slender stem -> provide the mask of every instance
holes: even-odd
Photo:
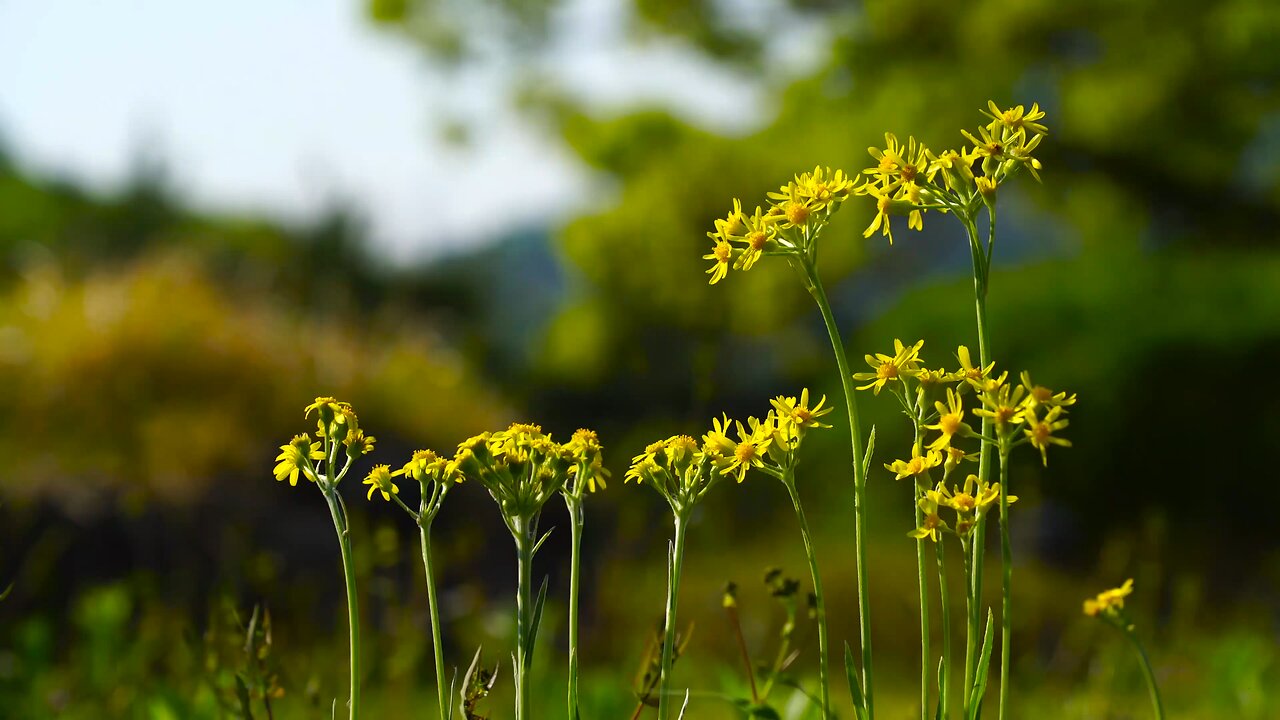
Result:
[[[529,720],[529,689],[527,673],[530,666],[530,649],[528,645],[533,612],[531,595],[532,573],[532,561],[534,541],[532,519],[525,517],[513,518],[513,527],[517,549],[518,560],[517,615],[517,645],[515,653],[516,659],[514,670],[516,691],[515,720]]]
[[[1139,657],[1147,684],[1154,713],[1157,720],[1163,720],[1164,712],[1154,672],[1144,647],[1131,628],[1122,628],[1123,632],[1129,640]]]
[[[948,714],[948,703],[950,676],[950,650],[951,642],[950,619],[949,590],[945,562],[945,544],[940,542],[935,544],[935,552],[937,560],[942,619],[942,668],[939,680],[939,706],[941,710],[941,717],[946,718]]]
[[[825,602],[819,569],[806,517],[803,510],[793,474],[789,472],[784,475],[783,481],[790,495],[800,528],[815,594],[815,605],[818,635],[819,669],[821,708],[820,716],[825,719],[831,716],[829,689],[829,659],[827,619],[825,609]]]
[[[966,637],[964,678],[962,690],[963,707],[967,716],[970,704],[974,678],[974,665],[976,657],[977,641],[977,619],[978,601],[972,594],[973,559],[974,554],[968,551],[971,549],[963,545],[962,556],[966,585]],[[979,528],[983,521],[978,519]],[[975,535],[979,529],[975,528]]]
[[[447,717],[448,706],[440,622],[438,597],[432,565],[430,539],[430,522],[419,524],[421,549],[427,588],[437,685],[437,690],[439,709],[442,720]]]
[[[1011,584],[1012,568],[1010,536],[1008,518],[1008,462],[1009,450],[1007,442],[1002,442],[1000,452],[1000,519],[1002,574],[1002,621],[1001,644],[1001,680],[999,714],[1000,720],[1005,720],[1010,688],[1009,679],[1011,636]]]
[[[350,665],[349,720],[356,720],[359,716],[360,694],[360,628],[358,602],[349,528],[345,511],[335,488],[330,488],[324,494],[329,507],[340,544],[347,598],[349,627]]]
[[[667,720],[669,713],[669,683],[673,660],[677,605],[687,523],[687,518],[677,511],[674,518],[674,538],[669,561],[668,589],[665,616],[665,626],[660,668],[658,720]]]
[[[568,631],[569,638],[568,683],[567,699],[568,707],[568,720],[576,720],[579,714],[578,709],[579,644],[578,639],[580,563],[581,534],[584,523],[584,513],[581,501],[570,500],[570,496],[566,495],[566,502],[571,519],[571,564]]]
[[[818,306],[827,329],[836,359],[850,425],[851,449],[854,482],[855,546],[859,619],[862,655],[862,688],[867,720],[873,719],[873,682],[871,624],[868,594],[868,574],[865,537],[865,483],[860,425],[851,371],[842,339],[823,286],[812,263],[805,259],[803,265],[809,290]]]
[[[754,676],[754,672],[745,638],[742,632],[740,619],[736,604],[727,604],[725,609],[731,624],[749,683],[753,705],[759,705],[761,701]]]

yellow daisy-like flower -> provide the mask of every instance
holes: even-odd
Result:
[[[984,388],[980,396],[983,407],[974,410],[974,414],[992,420],[1001,431],[1006,425],[1023,423],[1028,414],[1026,406],[1023,401],[1024,389],[1020,386],[1013,386],[1003,383],[1003,375],[998,379],[987,379],[984,383]]]
[[[596,492],[597,488],[602,489],[606,487],[605,478],[609,476],[609,471],[602,466],[602,448],[598,436],[594,431],[587,429],[577,429],[566,447],[574,458],[574,464],[570,471],[575,474],[585,468],[586,474],[585,479],[587,492]]]
[[[361,457],[368,454],[373,451],[376,441],[376,437],[367,434],[360,428],[350,428],[343,442],[347,449],[348,455],[353,458]]]
[[[868,384],[856,388],[859,390],[873,389],[875,395],[889,382],[900,381],[901,375],[909,375],[919,370],[919,352],[925,342],[921,340],[911,346],[905,346],[900,339],[894,339],[895,351],[893,356],[880,353],[874,355],[868,354],[864,356],[864,360],[875,371],[870,373],[856,373],[852,376],[854,380],[861,381],[871,380]]]
[[[405,476],[422,483],[433,482],[441,484],[449,484],[463,481],[463,477],[456,466],[430,449],[423,449],[414,452],[410,460],[403,465],[401,469],[391,473],[392,477]]]
[[[1131,577],[1122,586],[1104,591],[1092,599],[1086,599],[1083,603],[1083,613],[1094,618],[1102,613],[1116,615],[1120,609],[1124,609],[1125,598],[1132,594],[1134,581]]]
[[[723,240],[718,240],[709,254],[702,256],[703,260],[714,260],[713,266],[705,272],[711,276],[709,284],[714,285],[726,277],[733,263],[735,249],[727,242]]]
[[[800,196],[811,201],[818,210],[825,210],[844,201],[854,189],[853,179],[846,175],[843,170],[815,166],[812,172],[800,174],[793,183],[798,187]]]
[[[278,462],[273,471],[275,477],[278,482],[288,479],[291,486],[296,486],[299,475],[305,476],[308,480],[315,481],[314,473],[310,461],[325,458],[319,442],[311,442],[309,437],[305,435],[295,435],[288,444],[280,446],[281,453],[275,458]]]
[[[950,444],[945,450],[944,467],[944,480],[964,461],[976,462],[980,456],[980,452],[968,453],[962,449]]]
[[[1003,161],[1006,157],[1005,140],[995,134],[989,127],[984,126],[979,128],[980,137],[976,137],[965,129],[960,132],[974,145],[976,155],[984,159],[983,170],[988,175],[994,174],[989,167],[990,163]]]
[[[928,538],[936,543],[939,539],[941,532],[950,529],[938,514],[939,503],[942,498],[940,493],[934,490],[929,490],[918,500],[918,504],[924,515],[922,525],[908,533],[908,536],[918,540]]]
[[[386,501],[391,501],[392,495],[398,495],[399,490],[394,481],[388,465],[378,465],[370,470],[363,483],[370,486],[367,499],[371,500],[375,492],[380,492]]]
[[[736,477],[739,483],[743,482],[749,469],[763,467],[763,460],[773,440],[774,428],[767,420],[763,423],[751,416],[746,427],[739,421],[735,422],[739,439],[734,445],[732,452],[716,464],[723,475]]]
[[[887,237],[892,246],[893,240],[889,215],[894,205],[894,201],[889,191],[872,185],[868,184],[863,186],[865,192],[876,199],[876,213],[872,221],[863,233],[864,237],[870,238],[877,230],[881,230],[883,236]]]
[[[930,173],[941,172],[946,186],[953,191],[966,195],[975,185],[975,177],[971,167],[977,156],[962,146],[960,150],[947,150],[937,156],[930,155]]]
[[[713,418],[713,428],[703,435],[703,443],[702,450],[707,456],[719,459],[733,454],[736,444],[728,435],[731,425],[726,415],[719,418]]]
[[[768,214],[778,225],[779,229],[802,228],[814,221],[818,214],[822,209],[813,199],[804,194],[800,186],[795,181],[783,186],[780,192],[771,192],[767,194],[770,204]]]
[[[932,468],[942,463],[942,458],[940,452],[933,450],[928,450],[924,455],[920,455],[920,449],[917,445],[912,447],[912,457],[908,460],[895,460],[890,464],[885,464],[885,468],[895,473],[895,480],[900,480],[909,477],[919,479]]]
[[[728,242],[737,241],[743,238],[746,222],[746,217],[743,213],[740,200],[735,198],[733,202],[733,210],[723,219],[715,219],[714,224],[715,230],[707,235],[713,239]]]
[[[746,217],[743,234],[738,240],[744,244],[741,254],[733,261],[733,269],[746,271],[751,269],[760,258],[776,234],[775,218],[766,216],[761,208],[757,206],[752,216]]]
[[[1040,450],[1043,463],[1047,467],[1047,449],[1051,444],[1070,448],[1071,442],[1063,438],[1057,437],[1052,433],[1067,427],[1069,422],[1066,418],[1058,419],[1063,412],[1062,406],[1056,406],[1049,409],[1043,419],[1037,419],[1034,412],[1027,412],[1025,416],[1027,425],[1024,431],[1033,446]]]
[[[865,169],[862,173],[877,177],[885,186],[886,190],[891,189],[901,183],[911,183],[918,177],[929,177],[930,173],[929,152],[923,143],[918,143],[914,137],[909,137],[907,145],[902,145],[892,133],[885,133],[886,147],[883,151],[874,147],[868,147],[868,153],[878,162],[875,167]]]
[[[1028,112],[1021,104],[1002,111],[993,101],[989,101],[987,110],[979,110],[985,115],[1011,132],[1027,131],[1041,135],[1047,134],[1047,127],[1038,121],[1045,117],[1045,113],[1038,108],[1038,103],[1034,103]]]
[[[982,381],[990,375],[996,366],[994,362],[989,363],[984,367],[975,365],[972,361],[969,349],[963,345],[958,347],[956,356],[961,367],[958,373],[963,379],[978,389],[982,389]]]
[[[1026,403],[1031,407],[1044,406],[1052,407],[1057,406],[1069,406],[1075,404],[1077,398],[1076,394],[1069,395],[1065,392],[1056,392],[1046,387],[1034,384],[1028,372],[1024,370],[1020,375],[1021,384],[1025,388],[1027,395]]]
[[[818,428],[830,428],[831,426],[820,422],[816,419],[832,412],[833,408],[825,407],[825,394],[813,407],[809,407],[809,397],[808,388],[803,388],[798,402],[795,397],[778,396],[770,401],[779,417],[790,419],[801,429]]]
[[[947,388],[947,403],[935,402],[935,406],[939,414],[937,423],[925,426],[926,429],[937,430],[942,434],[928,447],[932,450],[940,450],[950,447],[953,436],[966,437],[972,433],[972,428],[962,421],[965,413],[960,395],[951,388]]]

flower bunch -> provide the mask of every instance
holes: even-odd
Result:
[[[1083,610],[1085,615],[1096,618],[1117,629],[1126,637],[1138,658],[1147,684],[1152,709],[1157,720],[1163,720],[1164,714],[1163,707],[1154,671],[1144,646],[1137,634],[1135,625],[1131,622],[1125,610],[1125,600],[1133,592],[1134,580],[1130,577],[1122,586],[1102,591],[1094,597],[1083,601]]]
[[[935,153],[912,136],[903,145],[893,133],[885,133],[885,146],[867,148],[876,164],[861,171],[869,179],[855,189],[855,193],[873,198],[876,203],[876,214],[864,233],[867,238],[879,230],[892,244],[893,238],[889,220],[890,215],[907,215],[909,229],[922,230],[924,213],[931,210],[972,214],[979,205],[993,205],[998,186],[1025,167],[1038,181],[1041,164],[1032,154],[1048,131],[1041,122],[1046,114],[1034,103],[1029,111],[1021,105],[1002,110],[992,100],[983,114],[991,120],[977,129],[977,135],[966,130],[960,132],[972,145]],[[982,175],[973,172],[976,163]]]

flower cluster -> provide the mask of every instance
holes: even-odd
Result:
[[[923,214],[931,209],[969,214],[980,204],[992,204],[999,185],[1025,167],[1038,181],[1041,164],[1032,154],[1048,130],[1041,122],[1046,114],[1034,103],[1029,111],[1022,105],[1003,110],[990,101],[987,109],[981,112],[991,120],[974,134],[964,129],[961,133],[972,145],[935,153],[912,136],[903,144],[891,133],[885,133],[885,148],[870,147],[867,151],[877,163],[861,172],[870,179],[855,189],[856,194],[868,196],[876,200],[876,214],[864,233],[867,238],[879,231],[892,242],[893,238],[889,220],[889,215],[908,215],[908,228],[919,230],[923,228]],[[974,166],[978,161],[982,175],[975,175]]]
[[[556,442],[536,424],[514,423],[507,430],[477,435],[460,443],[452,464],[465,478],[481,484],[498,503],[505,518],[527,518],[538,512],[549,498],[561,490],[575,461],[574,451]]]
[[[916,539],[928,538],[937,543],[941,532],[952,532],[965,540],[993,506],[999,505],[1000,483],[987,483],[980,480],[977,475],[969,474],[962,485],[958,483],[949,486],[945,480],[939,481],[933,489],[925,491],[917,501],[923,516],[922,524],[907,534]],[[948,525],[939,514],[943,507],[954,512],[954,525]],[[1018,496],[1007,495],[1008,504],[1016,503]]]
[[[588,429],[577,429],[565,447],[574,460],[570,469],[570,478],[565,487],[566,493],[579,498],[585,492],[595,492],[606,487],[605,479],[611,474],[603,467],[602,454],[602,447],[596,432]]]
[[[319,397],[304,409],[305,417],[310,417],[313,412],[317,415],[316,441],[306,435],[295,435],[288,444],[281,446],[273,472],[278,481],[288,480],[295,487],[300,476],[325,488],[336,484],[344,475],[351,462],[371,452],[376,441],[374,437],[365,433],[359,426],[358,417],[349,403],[338,401],[330,397]],[[345,465],[338,473],[333,470],[337,463],[339,446],[343,448],[346,459]],[[325,461],[329,467],[323,469],[314,461]]]
[[[715,284],[726,277],[730,270],[750,270],[761,257],[767,254],[794,255],[811,255],[817,236],[838,207],[855,189],[854,181],[842,171],[818,166],[811,172],[801,173],[777,191],[767,193],[767,209],[757,206],[751,214],[744,213],[740,199],[734,199],[733,208],[725,218],[715,220],[713,231],[707,233],[713,242],[712,251],[702,258],[714,261],[707,274],[711,275],[710,283]]]

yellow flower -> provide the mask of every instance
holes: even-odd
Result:
[[[981,452],[967,453],[962,449],[951,445],[946,448],[946,455],[944,459],[944,481],[956,467],[958,467],[962,461],[977,461]]]
[[[963,514],[974,513],[978,515],[984,515],[990,507],[998,503],[1000,490],[1000,483],[986,483],[980,480],[977,475],[969,474],[966,479],[963,486],[957,490],[951,490],[940,483],[939,488],[943,497],[943,504]],[[1017,502],[1017,496],[1009,495],[1006,500],[1011,505]]]
[[[727,476],[734,476],[739,483],[743,482],[749,469],[763,467],[763,459],[773,440],[774,429],[768,421],[763,423],[751,416],[748,420],[749,431],[739,420],[735,422],[739,439],[734,445],[732,453],[727,455],[717,464],[721,473]]]
[[[900,480],[909,477],[919,479],[932,468],[938,466],[942,461],[941,454],[934,450],[928,450],[922,457],[919,446],[912,446],[912,457],[908,460],[895,460],[890,464],[886,464],[885,468],[895,473],[895,480]]]
[[[871,380],[871,382],[856,389],[860,390],[873,389],[874,394],[878,394],[888,382],[899,381],[902,375],[916,372],[919,368],[919,352],[925,342],[921,340],[911,346],[905,346],[900,339],[894,339],[895,352],[893,356],[880,353],[873,355],[869,354],[864,356],[865,362],[876,372],[868,373],[854,373],[853,379],[859,381]]]
[[[1094,617],[1100,614],[1116,615],[1120,610],[1124,608],[1125,598],[1132,593],[1134,580],[1130,578],[1120,587],[1106,590],[1099,594],[1093,599],[1086,599],[1083,604],[1083,610],[1085,614]]]
[[[746,245],[741,250],[741,254],[734,260],[732,268],[745,271],[750,270],[763,254],[768,245],[772,242],[776,234],[775,219],[764,215],[763,210],[757,206],[752,216],[745,218],[742,236],[733,239]]]
[[[939,540],[940,532],[950,529],[938,514],[939,502],[942,498],[939,492],[930,489],[919,499],[918,504],[924,515],[923,522],[921,526],[909,532],[908,536],[919,540],[927,537],[935,543]]]
[[[910,183],[922,176],[929,177],[931,173],[928,159],[929,153],[923,143],[918,143],[914,137],[909,137],[907,146],[903,146],[892,133],[885,133],[886,147],[882,152],[879,148],[869,147],[867,152],[878,161],[876,167],[864,169],[863,173],[877,177],[885,186],[886,190],[891,189],[900,183]]]
[[[872,221],[863,233],[864,237],[871,237],[878,229],[882,230],[882,235],[888,237],[891,245],[893,240],[889,218],[890,211],[893,207],[893,199],[888,191],[868,184],[862,187],[866,192],[876,199],[876,213]]]
[[[428,448],[414,452],[411,458],[401,469],[390,474],[394,477],[399,476],[407,476],[421,483],[432,482],[443,484],[448,484],[462,481],[462,476],[455,465]]]
[[[1026,111],[1023,105],[1018,105],[1002,111],[993,101],[989,101],[988,106],[989,110],[979,110],[985,115],[1006,128],[1009,132],[1017,132],[1025,130],[1040,135],[1047,134],[1047,127],[1037,121],[1045,118],[1045,113],[1038,108],[1038,103],[1033,103],[1030,111]]]
[[[1000,379],[989,379],[984,382],[984,388],[980,396],[983,407],[974,410],[975,415],[988,418],[994,422],[999,430],[1003,431],[1006,425],[1020,424],[1026,419],[1027,409],[1022,400],[1025,390],[1020,386],[1014,387],[1003,383],[1003,374]]]
[[[732,454],[736,444],[727,436],[730,429],[730,422],[726,415],[719,418],[713,418],[713,429],[704,434],[702,450],[707,455],[714,458],[721,458]]]
[[[942,172],[946,186],[953,191],[966,196],[975,185],[975,178],[971,167],[976,155],[962,147],[959,151],[953,150],[947,150],[937,157],[930,155],[930,173]]]
[[[988,377],[994,369],[996,363],[992,362],[983,367],[974,365],[972,361],[969,349],[965,346],[959,346],[956,355],[961,367],[958,373],[962,378],[978,389],[983,389],[982,380]]]
[[[585,471],[585,475],[582,479],[586,484],[587,491],[592,492],[606,487],[605,478],[609,476],[609,471],[602,466],[602,448],[597,435],[594,431],[586,429],[577,429],[566,447],[572,454],[574,458],[574,464],[570,471],[575,474]]]
[[[1066,447],[1070,447],[1071,443],[1065,439],[1054,436],[1053,433],[1067,427],[1070,422],[1066,419],[1058,419],[1063,412],[1063,408],[1059,405],[1049,409],[1042,420],[1037,419],[1034,412],[1027,412],[1025,416],[1028,427],[1024,431],[1033,446],[1040,450],[1042,457],[1043,464],[1047,466],[1047,450],[1050,444]]]
[[[978,191],[987,205],[991,205],[994,201],[998,183],[993,179],[983,175],[975,180]]]
[[[325,458],[319,442],[311,442],[309,437],[305,435],[295,435],[288,444],[280,446],[281,453],[275,458],[278,462],[273,471],[277,481],[289,480],[291,486],[296,486],[300,474],[312,481],[316,479],[310,461]]]
[[[728,242],[741,240],[745,229],[746,218],[742,210],[740,200],[734,198],[733,203],[733,210],[723,219],[714,220],[715,231],[707,234],[713,239]]]
[[[357,427],[349,429],[343,442],[347,449],[348,456],[354,459],[368,454],[373,451],[376,440],[375,436],[365,434],[363,430]]]
[[[779,396],[770,401],[772,405],[780,418],[786,418],[792,420],[800,429],[819,428],[830,428],[831,426],[820,422],[816,419],[832,412],[833,408],[825,407],[825,395],[820,399],[815,406],[809,408],[809,394],[807,388],[803,388],[798,402],[795,397],[789,397]]]
[[[846,175],[842,169],[833,170],[816,165],[812,172],[800,174],[795,181],[800,196],[811,201],[816,209],[827,210],[845,200],[854,189],[853,179]]]
[[[371,500],[375,492],[380,492],[386,501],[391,501],[392,495],[397,495],[399,491],[393,480],[388,465],[378,465],[370,470],[363,483],[370,486],[367,499]]]
[[[702,259],[715,261],[711,268],[705,272],[711,276],[709,284],[714,285],[726,277],[732,265],[734,250],[730,244],[723,240],[718,240],[710,254],[702,256]]]
[[[795,181],[782,187],[781,192],[769,192],[767,196],[771,204],[768,214],[778,225],[780,229],[802,228],[815,220],[818,214],[823,209],[813,199],[804,194],[801,188]]]
[[[1066,392],[1056,392],[1046,387],[1034,384],[1028,372],[1024,370],[1020,375],[1021,382],[1027,393],[1027,404],[1031,407],[1042,406],[1069,406],[1075,404],[1077,398],[1074,393],[1068,396]]]
[[[950,447],[952,437],[958,433],[961,437],[965,437],[972,433],[972,428],[963,422],[964,414],[963,404],[960,395],[951,388],[947,388],[947,403],[935,402],[935,406],[939,415],[937,423],[925,426],[926,429],[937,430],[942,434],[929,446],[931,450],[939,450]]]
[[[983,157],[983,170],[986,175],[993,175],[995,169],[999,163],[1006,159],[1006,153],[1005,140],[994,134],[991,128],[984,126],[979,128],[979,138],[965,130],[960,131],[968,140],[974,144],[977,157]]]

